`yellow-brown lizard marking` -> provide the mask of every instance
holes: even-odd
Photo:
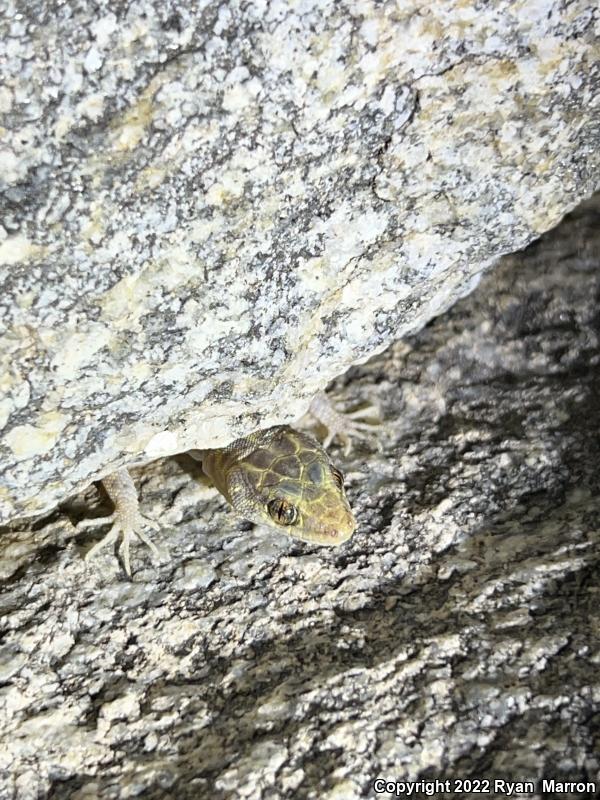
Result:
[[[323,545],[339,545],[351,536],[356,524],[344,491],[342,474],[334,467],[325,450],[313,437],[287,426],[276,426],[242,437],[223,448],[204,450],[189,450],[190,455],[201,462],[203,470],[240,516],[297,538]],[[114,523],[106,536],[92,547],[85,559],[93,558],[100,549],[122,537],[119,549],[126,571],[130,575],[129,543],[136,535],[157,554],[158,550],[143,531],[144,526],[159,527],[141,515],[135,487],[127,469],[121,469],[101,481],[116,508],[110,517],[91,520],[87,524]],[[364,430],[372,431],[374,426],[356,422],[334,410],[325,395],[318,395],[311,405],[311,411],[328,429],[328,443],[336,435],[340,437],[348,450],[351,435],[361,435]],[[349,416],[363,416],[364,411]]]
[[[297,538],[325,545],[339,545],[350,537],[356,525],[344,491],[342,475],[333,465],[326,452],[313,437],[287,426],[276,426],[244,437],[221,449],[190,452],[201,461],[204,471],[241,517],[263,524]]]

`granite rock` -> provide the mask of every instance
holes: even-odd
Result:
[[[597,187],[599,170],[598,6],[588,0],[523,0],[517,3],[415,2],[177,2],[170,0],[63,2],[5,0],[0,18],[1,113],[0,198],[0,519],[44,512],[97,477],[122,465],[198,447],[218,446],[250,430],[292,420],[305,410],[312,395],[338,374],[426,324],[474,286],[481,272],[500,255],[524,247]]]
[[[358,445],[348,457],[334,450],[360,523],[354,537],[339,549],[320,548],[258,530],[233,518],[218,493],[200,484],[193,464],[184,457],[159,461],[136,471],[144,512],[162,521],[159,545],[172,559],[153,567],[144,548],[135,548],[133,582],[128,582],[110,552],[88,568],[80,557],[100,533],[78,533],[72,524],[83,514],[103,512],[94,489],[29,528],[14,526],[2,536],[2,641],[0,655],[0,800],[70,800],[278,798],[333,800],[374,797],[373,782],[464,778],[535,782],[535,791],[514,792],[514,797],[541,797],[541,779],[600,782],[598,711],[600,700],[600,609],[597,586],[600,534],[600,345],[600,196],[522,253],[503,259],[472,294],[424,328],[338,380],[332,390],[347,409],[375,400],[385,417],[373,441]],[[487,797],[507,797],[493,787]]]

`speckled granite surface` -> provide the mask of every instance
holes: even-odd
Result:
[[[30,530],[5,532],[0,540],[5,581],[0,599],[4,631],[0,653],[0,799],[7,800],[110,798],[310,798],[331,800],[372,797],[374,779],[409,780],[462,777],[537,781],[543,778],[599,781],[600,615],[597,580],[600,532],[599,422],[600,370],[600,203],[597,199],[521,255],[508,258],[472,294],[422,331],[341,379],[335,389],[344,406],[376,400],[386,415],[377,446],[359,448],[347,459],[337,453],[361,527],[339,550],[320,549],[260,532],[232,518],[215,491],[201,485],[187,460],[163,460],[137,472],[144,511],[165,525],[157,541],[173,560],[154,569],[144,548],[134,550],[134,581],[127,582],[109,552],[88,569],[80,557],[96,538],[90,531],[78,536],[72,525],[89,501],[99,513],[97,490],[91,490]]]
[[[176,0],[102,0],[92,3],[7,0],[0,12],[0,126],[0,520],[42,512],[117,466],[195,447],[215,447],[251,430],[291,420],[305,410],[315,391],[350,367],[419,328],[469,290],[483,269],[501,254],[520,249],[597,188],[600,171],[598,4],[589,0],[524,0],[492,3],[446,2],[180,2]]]

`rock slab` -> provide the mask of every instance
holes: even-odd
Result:
[[[0,21],[2,143],[0,147],[0,520],[41,513],[96,478],[120,466],[196,447],[219,446],[250,430],[295,419],[329,380],[422,326],[472,288],[482,271],[500,255],[524,247],[597,187],[599,170],[599,9],[590,0],[522,0],[516,3],[415,2],[180,2],[176,0],[81,3],[6,0]]]

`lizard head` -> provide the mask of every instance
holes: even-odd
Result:
[[[227,476],[227,495],[234,508],[241,516],[297,538],[323,545],[336,546],[347,540],[353,533],[356,523],[345,494],[342,473],[334,467],[327,454],[314,438],[286,426],[277,426],[266,431],[254,449],[237,462]]]

